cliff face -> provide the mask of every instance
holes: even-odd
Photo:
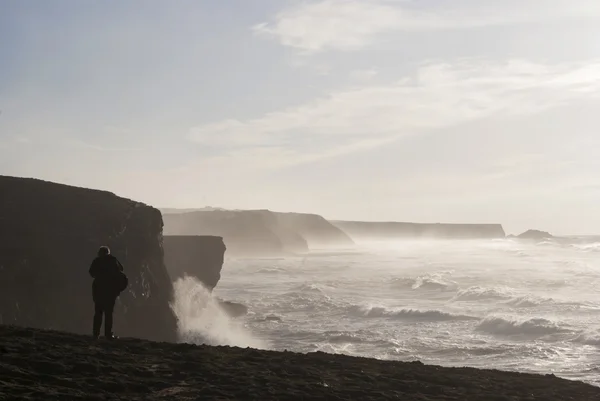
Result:
[[[339,228],[332,224],[320,215],[297,213],[275,213],[281,225],[297,232],[306,240],[311,249],[327,247],[350,247],[355,244],[350,237]]]
[[[209,211],[201,210],[190,212],[168,213],[163,214],[166,235],[213,235],[223,237],[229,254],[236,255],[276,255],[294,253],[304,253],[312,249],[326,247],[348,247],[353,245],[353,241],[342,231],[320,216],[312,214],[288,213],[279,213],[266,210],[255,210],[231,211],[214,209]]]
[[[505,238],[505,233],[503,227],[499,224],[427,224],[392,222],[368,222],[346,221],[332,221],[333,224],[341,229],[355,239],[375,239],[398,238],[436,238],[459,239],[500,238]]]
[[[200,211],[172,214],[163,214],[165,224],[164,235],[210,235],[222,237],[228,250],[228,254],[237,255],[276,255],[288,253],[300,253],[308,251],[308,246],[303,237],[296,232],[280,226],[275,215],[269,212],[261,211],[232,211],[215,210],[211,211]]]
[[[208,289],[212,290],[217,284],[220,279],[220,274],[223,264],[226,247],[221,237],[211,236],[164,236],[164,247],[165,263],[170,276],[173,281],[177,280],[185,275],[194,276],[200,280]]]
[[[177,341],[176,320],[169,306],[172,295],[172,285],[163,260],[162,235],[162,218],[158,210],[140,203],[118,197],[112,193],[68,186],[37,180],[0,176],[0,292],[0,323],[56,329],[91,335],[93,308],[91,293],[92,279],[88,273],[88,269],[100,245],[108,245],[123,264],[129,279],[129,287],[121,295],[115,308],[115,329],[118,335],[165,341]]]

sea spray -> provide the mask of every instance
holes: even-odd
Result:
[[[178,319],[178,332],[180,341],[190,343],[214,345],[224,345],[267,349],[267,344],[256,338],[237,321],[228,316],[208,289],[196,278],[187,276],[174,282],[174,299],[170,306]]]
[[[516,240],[485,240],[390,242],[390,247],[373,247],[354,254],[328,258],[306,255],[302,258],[292,257],[276,261],[246,260],[229,264],[223,271],[217,292],[220,297],[235,300],[249,306],[250,313],[237,319],[243,321],[253,333],[271,341],[272,348],[304,352],[322,351],[345,353],[357,356],[405,360],[416,360],[449,366],[469,366],[553,374],[591,382],[600,386],[600,377],[589,368],[600,365],[600,302],[597,297],[600,274],[600,254],[565,245],[579,240],[539,247],[534,242]],[[275,275],[263,273],[265,268],[279,272]],[[592,246],[600,241],[593,238]]]

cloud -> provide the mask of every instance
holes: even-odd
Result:
[[[310,3],[302,3],[276,15],[274,23],[262,23],[252,27],[255,33],[277,38],[282,45],[297,48],[308,52],[321,50],[328,47],[343,50],[355,50],[365,46],[370,38],[377,33],[394,28],[398,24],[396,9],[390,6],[368,1],[351,1],[328,0]]]
[[[374,68],[369,68],[371,69],[359,70],[355,70],[350,72],[349,75],[350,79],[356,81],[367,81],[371,80],[377,76],[379,72],[378,71],[378,70]]]
[[[277,40],[281,45],[294,48],[304,53],[313,53],[326,50],[355,51],[368,45],[380,34],[393,31],[408,32],[418,32],[454,29],[467,29],[480,27],[575,17],[600,17],[600,3],[594,0],[579,0],[575,2],[564,0],[503,0],[503,2],[474,0],[455,0],[451,2],[438,2],[430,4],[428,8],[419,7],[421,2],[401,0],[320,0],[296,3],[275,15],[271,21],[258,24],[252,28],[255,34]]]
[[[600,61],[577,64],[546,65],[517,60],[499,64],[482,61],[465,60],[454,64],[430,64],[421,66],[414,75],[406,76],[388,85],[369,85],[349,90],[337,92],[298,106],[268,113],[258,118],[243,120],[231,119],[197,126],[191,130],[189,137],[192,141],[220,149],[233,157],[253,157],[257,160],[278,160],[284,164],[303,163],[383,145],[404,136],[492,117],[506,118],[543,111],[555,107],[567,104],[573,100],[597,96],[600,88]],[[259,152],[268,152],[268,156]]]

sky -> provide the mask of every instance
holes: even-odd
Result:
[[[329,219],[465,223],[502,223],[509,234],[535,228],[558,234],[600,234],[600,3],[596,0],[181,0],[176,2],[151,0],[26,0],[3,0],[0,20],[0,174],[36,178],[108,191],[159,207],[218,207],[319,213]]]

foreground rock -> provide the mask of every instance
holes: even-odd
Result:
[[[550,239],[554,237],[550,234],[550,233],[542,231],[536,230],[529,230],[517,236],[517,238],[524,239],[533,239],[537,240]]]
[[[371,222],[349,221],[332,221],[333,224],[338,227],[356,240],[376,240],[400,238],[432,238],[455,239],[472,239],[505,238],[505,232],[501,224],[429,224],[394,222]]]
[[[226,248],[222,238],[214,236],[164,236],[163,242],[164,246],[165,263],[171,279],[174,281],[187,275],[195,277],[199,280],[210,290],[214,289],[220,279],[220,275],[223,265]]]
[[[197,346],[181,344],[155,343],[132,339],[123,339],[112,342],[100,340],[95,342],[88,337],[55,332],[0,326],[0,400],[66,399],[71,400],[158,400],[237,399],[267,400],[278,399],[345,400],[429,400],[518,401],[522,400],[559,401],[588,401],[600,399],[600,388],[555,377],[463,368],[445,368],[414,363],[393,362],[320,353],[302,354],[224,347]]]
[[[129,288],[120,296],[115,309],[115,325],[121,335],[168,341],[177,341],[177,326],[175,317],[169,306],[172,295],[172,285],[163,261],[162,234],[162,218],[158,210],[140,203],[125,199],[108,192],[80,188],[37,180],[0,176],[0,290],[0,323],[55,329],[87,334],[91,332],[93,309],[91,294],[92,280],[88,273],[89,266],[100,245],[108,245],[124,265],[129,279]]]

